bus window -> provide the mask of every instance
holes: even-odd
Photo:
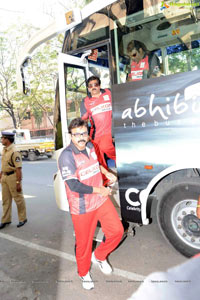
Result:
[[[66,106],[67,124],[71,123],[71,120],[75,118],[80,117],[80,108],[82,99],[87,96],[86,77],[85,71],[82,67],[77,65],[73,65],[73,57],[70,59],[72,60],[71,64],[65,64],[65,84]],[[110,77],[108,57],[108,44],[100,46],[94,49],[88,50],[88,53],[85,58],[87,62],[89,71],[89,76],[93,75],[99,77],[101,81],[102,88],[110,88]],[[80,58],[84,54],[81,52],[74,57]]]
[[[88,64],[91,77],[93,75],[99,77],[101,81],[101,87],[104,88],[110,88],[110,74],[109,67],[108,50],[108,46],[107,44],[100,47],[93,49],[91,54],[92,55],[88,56]]]
[[[111,32],[111,36],[113,40],[112,47],[113,54],[115,59],[116,73],[116,79],[117,83],[123,83],[129,81],[137,81],[142,79],[147,78],[157,77],[161,75],[161,53],[159,47],[156,47],[149,38],[150,36],[150,26],[141,26],[139,21],[144,19],[144,11],[140,11],[115,21],[114,29]],[[135,22],[137,24],[134,26]]]
[[[85,74],[84,69],[74,66],[68,66],[65,68],[66,80],[66,104],[67,114],[68,124],[69,124],[71,120],[77,117],[80,117],[80,104],[83,98],[86,97],[87,93],[85,78]]]
[[[76,49],[85,47],[109,38],[109,20],[108,16],[107,7],[101,11],[92,15],[86,19],[71,32],[71,34],[66,37],[63,49],[66,52],[72,51]]]
[[[200,36],[198,28],[198,24],[199,20],[196,16],[195,7],[189,5],[181,8],[177,5],[169,5],[169,7],[163,10],[157,8],[150,11],[147,9],[132,14],[128,14],[124,17],[115,20],[113,28],[111,28],[112,50],[114,60],[113,64],[115,83],[124,83],[128,81],[137,81],[142,79],[159,77],[182,72],[191,71],[199,69],[198,55],[199,53],[199,40]]]
[[[199,55],[200,53],[200,40],[196,40],[186,44],[178,44],[173,46],[167,47],[168,65],[169,70],[168,74],[172,74],[190,71],[194,71],[195,70],[200,69]]]

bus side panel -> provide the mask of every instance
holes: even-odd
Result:
[[[139,198],[140,191],[146,188],[150,180],[157,174],[166,168],[172,165],[191,167],[200,167],[200,161],[200,70],[182,73],[174,75],[131,82],[119,85],[114,85],[112,90],[113,94],[113,108],[114,130],[120,193],[120,197],[122,216],[128,221],[140,223],[141,213]]]

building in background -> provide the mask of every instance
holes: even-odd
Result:
[[[43,112],[43,114],[41,117],[41,122],[37,122],[34,116],[29,112],[27,112],[27,115],[22,122],[20,128],[23,129],[28,129],[30,130],[31,138],[36,138],[40,137],[53,138],[53,113],[48,113],[48,117],[46,112]],[[8,116],[2,115],[0,118],[0,131],[5,130],[13,129],[13,124],[12,119]]]

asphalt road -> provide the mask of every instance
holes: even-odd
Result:
[[[53,182],[53,175],[57,170],[56,160],[43,158],[35,162],[23,161],[23,188],[26,200],[27,207],[28,223],[24,226],[18,229],[16,226],[18,222],[16,208],[15,204],[13,204],[13,213],[12,224],[0,231],[0,299],[5,300],[14,300],[18,299],[23,300],[64,300],[68,299],[73,300],[88,300],[127,299],[138,287],[148,273],[160,270],[163,271],[186,260],[187,259],[174,250],[165,240],[161,234],[156,223],[155,212],[156,202],[153,202],[152,212],[153,221],[150,225],[136,228],[136,233],[134,237],[130,234],[124,241],[109,257],[110,262],[114,268],[114,274],[110,276],[105,276],[93,265],[91,271],[95,286],[94,290],[89,291],[83,290],[82,286],[77,274],[74,252],[74,240],[72,223],[69,213],[58,210],[54,197]],[[3,209],[0,205],[0,215]]]

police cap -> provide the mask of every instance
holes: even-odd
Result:
[[[8,138],[14,138],[15,134],[11,132],[2,131],[1,133],[1,137]]]

